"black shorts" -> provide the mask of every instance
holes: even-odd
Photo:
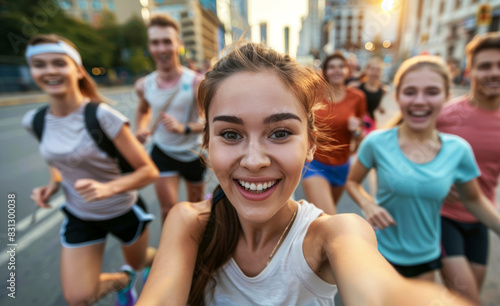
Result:
[[[204,181],[204,176],[206,169],[201,160],[201,157],[191,162],[185,162],[179,161],[170,157],[164,153],[161,149],[154,145],[151,154],[151,158],[158,168],[160,172],[160,176],[166,176],[179,175],[188,181],[192,183],[200,183]]]
[[[138,201],[138,204],[134,205],[131,210],[120,216],[111,219],[91,221],[81,219],[70,213],[65,206],[61,208],[66,217],[61,226],[60,233],[61,244],[67,248],[74,248],[87,246],[102,243],[104,242],[108,233],[110,233],[121,241],[122,245],[133,245],[146,228],[147,223],[153,220],[154,216],[148,213],[141,201]]]
[[[466,223],[455,221],[445,217],[441,217],[442,234],[441,243],[443,257],[458,256],[465,256],[470,262],[485,265],[487,264],[488,251],[489,245],[487,228],[481,223]]]
[[[411,278],[416,277],[422,274],[436,270],[441,268],[442,266],[441,257],[426,263],[414,265],[406,266],[398,265],[390,262],[393,267],[403,276]]]

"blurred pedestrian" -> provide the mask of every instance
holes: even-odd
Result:
[[[399,69],[394,78],[396,97],[403,119],[402,125],[388,130],[374,131],[363,140],[358,152],[358,157],[351,169],[346,187],[350,195],[362,209],[368,222],[378,229],[376,233],[379,250],[386,259],[404,276],[434,281],[434,272],[442,266],[440,245],[441,229],[439,210],[452,184],[456,184],[461,193],[466,208],[500,236],[500,215],[495,210],[488,199],[484,197],[477,183],[479,172],[470,145],[458,136],[436,132],[436,120],[443,105],[449,96],[451,81],[446,65],[443,60],[435,56],[426,55],[414,57],[404,62]],[[377,194],[375,200],[370,197],[360,184],[371,168],[375,168],[377,173]]]
[[[365,135],[372,131],[376,128],[376,121],[375,112],[377,111],[381,114],[385,114],[385,109],[381,104],[383,97],[389,90],[387,86],[381,82],[384,63],[380,58],[374,57],[369,60],[364,69],[364,76],[361,80],[350,82],[347,86],[352,86],[361,90],[366,95],[367,113],[363,118],[363,124]]]
[[[500,35],[498,32],[485,35],[478,35],[467,45],[466,49],[468,66],[470,70],[471,86],[470,92],[449,102],[444,108],[437,120],[437,127],[440,131],[460,136],[469,142],[474,152],[481,174],[478,180],[479,185],[485,196],[496,206],[496,197],[495,192],[500,174],[500,142],[496,141],[500,138]],[[442,231],[443,265],[441,272],[447,286],[466,296],[476,303],[480,304],[479,294],[485,278],[488,253],[488,232],[486,227],[464,207],[460,200],[455,187],[443,204],[441,212],[442,218]]]
[[[151,157],[160,170],[160,177],[154,185],[160,206],[162,223],[174,204],[178,202],[178,192],[181,177],[185,180],[188,200],[196,202],[203,199],[205,186],[204,175],[206,168],[201,162],[200,153],[201,133],[203,129],[203,124],[200,120],[196,100],[196,94],[201,75],[181,65],[179,55],[179,50],[182,46],[178,25],[169,15],[157,15],[152,17],[148,27],[148,48],[156,64],[156,71],[138,80],[135,85],[136,91],[139,98],[139,103],[136,113],[136,135],[139,140],[144,143],[149,135],[152,135],[153,146],[151,152]]]
[[[300,180],[301,170],[305,160],[312,160],[317,137],[323,137],[319,131],[315,133],[313,107],[328,86],[313,70],[300,65],[286,55],[282,55],[261,45],[250,43],[236,46],[209,71],[200,86],[199,96],[206,118],[204,145],[208,152],[208,160],[220,183],[211,200],[195,203],[184,202],[175,206],[167,217],[162,235],[158,256],[154,263],[150,277],[136,305],[333,305],[337,287],[346,305],[422,305],[439,302],[466,305],[460,298],[450,294],[443,287],[404,279],[377,253],[375,236],[366,222],[356,215],[345,215],[330,216],[306,201],[295,202],[291,197]]]
[[[307,200],[315,204],[328,214],[335,214],[337,204],[342,194],[349,168],[349,159],[351,151],[351,142],[355,142],[353,147],[357,147],[363,136],[362,119],[366,113],[366,104],[365,95],[358,89],[344,86],[347,61],[341,53],[334,53],[326,58],[323,63],[323,75],[330,85],[333,92],[333,96],[321,102],[321,106],[315,113],[315,119],[318,126],[329,132],[330,144],[338,147],[332,152],[323,152],[320,148],[316,153],[312,162],[305,164],[302,184]]]
[[[135,271],[151,264],[157,250],[148,247],[149,230],[147,224],[154,218],[145,209],[138,197],[137,189],[151,183],[158,175],[158,171],[138,141],[130,131],[127,118],[102,102],[104,98],[98,93],[96,85],[83,67],[80,55],[72,43],[60,36],[52,34],[35,36],[29,42],[26,54],[32,77],[36,83],[49,97],[49,106],[31,110],[23,118],[23,126],[40,140],[40,153],[50,166],[51,179],[49,185],[33,189],[32,198],[39,207],[49,208],[49,199],[62,186],[67,202],[62,208],[66,217],[61,227],[61,282],[65,300],[71,305],[85,305],[93,303],[110,292],[118,291],[117,305],[132,305],[135,301]],[[123,255],[127,264],[120,273],[101,273],[105,242],[108,232],[121,241]],[[125,175],[120,170],[120,166],[128,166],[131,171]],[[108,147],[117,152],[116,156],[108,155]],[[117,163],[115,157],[125,160],[125,164]]]

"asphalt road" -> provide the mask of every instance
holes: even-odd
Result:
[[[63,215],[57,208],[64,200],[61,194],[54,196],[52,201],[53,209],[36,211],[36,220],[33,221],[35,206],[29,198],[32,188],[48,183],[48,167],[39,155],[37,141],[23,129],[20,122],[24,113],[30,109],[40,106],[42,104],[19,104],[27,101],[21,96],[16,96],[15,105],[1,107],[0,116],[0,141],[2,145],[0,152],[0,194],[5,204],[0,212],[0,279],[4,285],[0,286],[0,305],[65,305],[61,290],[59,262],[60,257],[59,228]],[[500,245],[498,237],[490,235],[491,245],[489,270],[482,294],[483,305],[500,305]],[[136,99],[130,87],[107,91],[106,95],[117,102],[114,107],[131,119],[136,106]],[[114,238],[110,237],[107,241],[102,271],[118,271],[123,262],[119,244]],[[15,217],[16,223],[15,256],[11,257],[8,251],[7,239],[8,197],[15,194]],[[151,185],[141,191],[150,211],[159,216],[158,204]],[[339,204],[338,213],[352,212],[362,214],[359,209],[345,193]],[[9,273],[14,270],[7,270],[12,259],[15,267],[15,300],[8,296]],[[151,225],[150,245],[157,246],[160,238],[160,223],[157,218]],[[397,108],[389,95],[384,102],[388,112],[379,119],[385,120],[393,114]],[[211,190],[217,185],[213,173],[209,172],[207,179],[207,191]],[[115,296],[110,295],[96,305],[113,305]],[[295,194],[296,199],[305,198],[300,185]],[[33,101],[41,102],[45,98],[33,95]],[[182,185],[180,201],[185,199],[185,191]],[[139,290],[142,285],[139,280],[137,286]],[[464,92],[459,90],[456,94]]]

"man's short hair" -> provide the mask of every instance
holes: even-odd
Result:
[[[162,27],[171,27],[175,29],[178,34],[180,32],[179,27],[177,23],[173,18],[168,15],[164,14],[157,14],[159,15],[154,15],[150,20],[148,27],[148,29],[151,27],[155,26]]]
[[[475,57],[479,52],[488,49],[493,49],[500,50],[500,32],[491,32],[489,33],[476,35],[467,45],[465,49],[467,58],[467,68],[471,68]]]

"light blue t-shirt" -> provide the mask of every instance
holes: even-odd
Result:
[[[398,137],[398,127],[392,129],[371,132],[363,141],[359,149],[358,158],[362,165],[369,169],[375,167],[377,174],[377,186],[376,203],[386,209],[393,217],[397,224],[377,231],[378,248],[382,255],[390,262],[400,265],[417,265],[437,259],[440,255],[440,249],[439,244],[441,232],[440,217],[440,208],[453,183],[465,183],[479,176],[480,172],[477,165],[470,145],[460,137],[451,134],[439,133],[442,147],[433,160],[424,164],[415,163],[406,157],[399,146]]]

